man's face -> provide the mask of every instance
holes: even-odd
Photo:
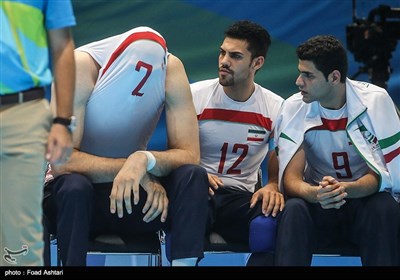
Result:
[[[303,101],[306,103],[310,103],[314,101],[318,101],[323,104],[328,101],[331,97],[330,93],[331,91],[331,87],[321,71],[316,68],[313,62],[305,60],[299,60],[298,69],[300,73],[296,80],[296,84],[299,88],[303,97]]]
[[[220,48],[219,61],[219,81],[222,86],[234,86],[253,78],[251,74],[251,66],[252,60],[250,51],[247,50],[248,44],[246,41],[226,37],[224,40]]]

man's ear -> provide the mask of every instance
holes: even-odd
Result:
[[[256,70],[260,69],[263,66],[264,62],[264,57],[260,56],[258,57],[253,59],[253,63],[252,68]]]
[[[331,75],[330,73],[329,81],[334,84],[335,83],[340,83],[341,77],[341,73],[337,70],[333,70],[335,71],[332,71]]]

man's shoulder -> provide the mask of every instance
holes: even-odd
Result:
[[[347,79],[347,87],[350,87],[354,93],[362,97],[367,97],[375,95],[388,95],[388,92],[383,88],[373,84],[366,82],[362,81],[358,81]]]
[[[199,81],[193,82],[189,85],[192,87],[195,88],[200,88],[209,86],[214,85],[217,83],[219,83],[218,80],[218,78],[213,78],[211,79],[201,80]]]
[[[304,106],[308,105],[304,102],[303,102],[301,93],[299,92],[300,93],[296,93],[287,98],[284,102],[284,106],[286,107],[290,106],[288,107],[297,106],[295,107]]]
[[[256,83],[255,82],[256,89],[258,88],[262,94],[265,94],[268,98],[269,99],[273,99],[277,101],[282,102],[284,99],[278,94],[269,89],[266,88]]]
[[[356,99],[358,98],[362,104],[363,104],[367,107],[374,106],[372,107],[386,106],[388,102],[390,103],[393,101],[387,91],[383,88],[367,82],[360,81],[356,81],[348,79],[347,81],[346,92],[352,94]]]
[[[298,114],[302,112],[301,114],[305,114],[309,109],[308,109],[311,105],[311,103],[306,103],[303,101],[301,93],[295,93],[282,102],[283,103],[281,107],[281,114],[283,114],[287,117],[288,117],[294,114]]]
[[[204,91],[205,89],[209,90],[207,89],[213,88],[219,85],[219,81],[218,78],[213,78],[215,79],[211,79],[203,80],[191,83],[190,85],[192,93],[193,94],[197,94]]]

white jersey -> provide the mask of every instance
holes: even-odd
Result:
[[[245,102],[238,102],[229,98],[225,93],[217,78],[191,84],[191,90],[199,123],[200,137],[201,164],[208,172],[221,178],[225,186],[235,187],[253,192],[257,180],[258,170],[268,151],[268,144],[275,120],[283,101],[281,97],[255,83],[255,90],[251,97]]]
[[[318,185],[322,178],[329,175],[335,178],[339,181],[352,181],[356,180],[364,175],[368,172],[368,167],[366,163],[358,153],[352,143],[348,138],[346,130],[346,126],[348,121],[348,115],[346,104],[340,110],[329,110],[319,105],[321,119],[323,124],[312,128],[305,133],[304,147],[307,161],[307,165],[304,177],[306,182],[314,185]]]
[[[95,87],[87,103],[83,137],[81,143],[81,151],[92,154],[107,157],[126,157],[138,150],[145,150],[148,142],[156,126],[163,108],[165,99],[165,84],[167,56],[167,48],[165,40],[159,33],[147,27],[138,27],[119,35],[85,45],[76,50],[88,52],[101,67]]]

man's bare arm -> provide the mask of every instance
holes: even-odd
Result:
[[[309,202],[314,203],[318,202],[317,199],[317,187],[312,186],[304,181],[303,178],[306,162],[306,158],[303,146],[302,144],[298,150],[292,158],[284,172],[283,179],[283,186],[286,194],[290,197],[299,197],[304,199]]]
[[[57,96],[59,100],[59,103],[55,112],[54,110],[54,116],[65,118],[69,118],[72,117],[75,82],[75,63],[73,51],[74,49],[74,43],[70,28],[61,28],[47,31],[49,39],[53,65],[54,81],[54,85],[57,90]],[[65,126],[58,124],[53,124],[49,133],[47,142],[46,159],[53,164],[62,164],[66,162],[72,151],[72,138],[70,133]]]
[[[182,62],[175,56],[169,54],[166,82],[166,120],[167,124],[168,150],[160,152],[152,151],[157,161],[155,167],[150,171],[153,175],[160,176],[164,176],[183,164],[198,164],[200,160],[199,135],[197,118],[190,91],[189,82]]]

